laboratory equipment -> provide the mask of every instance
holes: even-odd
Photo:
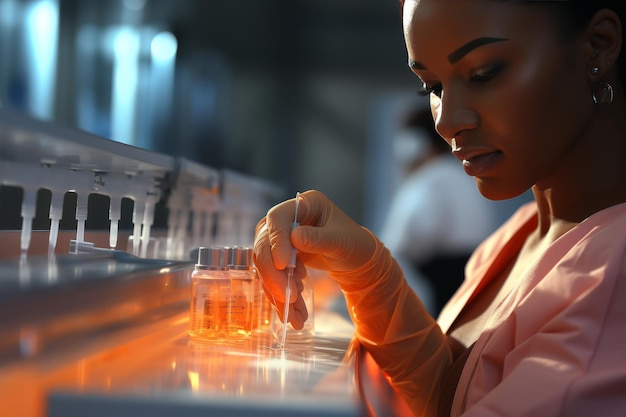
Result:
[[[283,346],[293,347],[296,345],[305,345],[312,342],[315,332],[315,295],[313,277],[309,274],[301,279],[303,289],[300,294],[304,300],[308,315],[307,319],[304,323],[302,329],[296,329],[289,323],[285,323],[280,320],[276,311],[273,312],[272,327],[272,331],[276,338],[282,341],[283,335],[285,342]]]
[[[293,274],[296,266],[297,250],[292,247],[291,255],[289,263],[287,266],[287,278],[285,292],[285,301],[283,315],[283,323],[280,343],[279,347],[284,350],[285,345],[287,329],[289,318],[289,311],[291,295],[291,287],[293,279]],[[299,225],[298,220],[298,212],[300,199],[300,195],[298,191],[295,198],[295,205],[294,220],[291,228],[292,232]]]
[[[121,209],[122,199],[129,196],[129,191],[131,188],[130,179],[127,175],[116,173],[106,173],[98,172],[94,181],[95,185],[95,191],[109,197],[109,219],[110,223],[109,232],[109,247],[113,249],[117,248],[118,242],[119,226],[119,222],[121,218]]]
[[[220,341],[224,342],[229,339],[231,326],[235,327],[244,326],[242,317],[232,315],[232,296],[231,280],[228,268],[228,252],[226,248],[218,247],[200,247],[198,253],[198,259],[191,277],[190,325],[189,334],[193,337],[211,341]]]
[[[272,328],[274,321],[275,310],[269,298],[266,294],[263,281],[260,275],[256,274],[256,269],[252,264],[255,272],[256,288],[255,303],[256,305],[255,310],[257,313],[257,323],[254,330],[256,334],[262,335],[273,336]]]
[[[26,253],[30,245],[30,242],[32,230],[32,222],[35,216],[36,205],[37,189],[31,184],[26,184],[23,189],[23,196],[21,213],[22,219],[22,230],[20,246],[22,253]]]
[[[122,175],[128,177],[131,184],[140,183],[145,184],[146,179],[154,183],[164,179],[169,172],[173,172],[175,168],[175,158],[127,145],[81,131],[64,127],[54,123],[39,120],[7,108],[1,108],[0,113],[0,164],[3,164],[1,184],[22,187],[24,196],[22,200],[22,236],[20,246],[23,253],[30,248],[32,232],[32,220],[36,213],[36,197],[38,189],[49,188],[55,194],[69,192],[76,194],[75,218],[77,223],[75,240],[80,242],[85,241],[85,228],[88,215],[88,204],[90,195],[96,192],[96,176],[101,174]],[[59,214],[59,200],[55,196],[54,209],[51,214],[50,246],[57,246],[54,238],[57,234],[56,225]],[[147,191],[145,187],[137,193],[140,204],[145,204]],[[155,191],[161,196],[161,188]],[[67,247],[67,240],[63,247]]]
[[[250,336],[258,325],[259,302],[258,295],[258,280],[255,269],[252,265],[252,249],[247,247],[233,247],[228,248],[229,256],[229,270],[231,279],[232,291],[232,315],[235,316],[239,315],[245,317],[243,328],[240,324],[230,330],[239,335]]]
[[[246,247],[200,247],[198,251],[198,259],[191,276],[190,325],[189,333],[193,338],[224,343],[236,341],[249,337],[257,327],[258,303],[256,270],[251,266],[252,253],[251,249]]]
[[[21,210],[20,214],[22,219],[20,243],[20,249],[22,254],[26,254],[30,245],[32,230],[32,223],[36,213],[37,192],[41,185],[41,180],[40,171],[37,166],[33,166],[30,164],[17,164],[10,161],[0,161],[2,168],[2,184],[21,187],[23,192],[22,199]]]
[[[315,331],[315,310],[314,287],[311,276],[307,274],[301,281],[303,288],[301,295],[305,303],[307,309],[308,315],[307,319],[304,323],[302,329],[295,329],[288,321],[289,305],[288,301],[284,307],[282,325],[280,331],[280,340],[278,344],[280,348],[284,349],[287,340],[294,343],[307,343],[311,341]],[[293,284],[293,274],[295,269],[297,256],[297,250],[292,248],[291,255],[287,269],[287,284],[285,290],[285,294],[286,300],[290,300],[291,294],[291,287]],[[298,191],[295,198],[295,205],[294,220],[291,227],[292,231],[299,226],[298,217],[300,198],[300,194]],[[281,322],[276,316],[273,322],[276,325]],[[273,332],[278,333],[277,328]]]
[[[253,176],[247,175],[224,168],[220,173],[220,201],[217,213],[218,220],[216,227],[215,244],[226,246],[251,246],[258,220],[266,214],[267,210],[272,204],[268,206],[268,202],[278,203],[284,199],[284,191],[272,183]]]
[[[272,311],[245,244],[253,236],[252,224],[283,196],[263,180],[222,172],[26,116],[0,107],[0,181],[3,186],[30,189],[23,218],[32,220],[35,193],[42,188],[51,190],[50,230],[29,230],[30,221],[24,222],[24,230],[3,230],[0,239],[0,414],[28,417],[67,417],[104,414],[121,416],[140,415],[237,415],[244,412],[277,417],[282,415],[356,417],[365,415],[354,373],[354,358],[349,348],[353,330],[349,321],[330,312],[321,312],[319,322],[322,327],[309,345],[294,345],[280,355],[269,348],[273,337],[268,313]],[[242,245],[229,248],[232,256],[227,269],[230,292],[246,303],[240,305],[241,327],[228,327],[229,343],[214,343],[190,336],[193,261],[187,255],[193,240],[212,243],[213,233],[193,235],[196,226],[218,230],[225,210],[238,214],[226,220],[229,241]],[[69,219],[76,219],[76,230],[56,229],[61,211],[61,195],[70,193],[79,201]],[[167,207],[177,209],[164,229],[155,226],[157,197]],[[94,201],[108,209],[103,230],[90,230]],[[119,201],[131,199],[135,213],[130,231],[117,225],[126,219]],[[150,251],[145,245],[154,239],[167,240],[167,251]],[[23,248],[28,248],[28,256],[20,256]],[[229,324],[234,323],[231,303]],[[202,220],[202,215],[203,210],[211,219]],[[242,271],[247,278],[235,278]],[[250,313],[250,299],[256,307]]]
[[[217,213],[222,205],[220,198],[220,172],[212,168],[188,160],[184,158],[178,158],[176,170],[170,175],[171,184],[167,202],[168,212],[168,229],[166,239],[166,252],[165,256],[169,259],[179,259],[186,258],[188,253],[191,249],[203,246],[215,245],[214,232]]]
[[[51,181],[54,185],[49,187],[51,191],[51,198],[49,216],[51,222],[50,227],[48,249],[48,253],[51,257],[55,253],[58,236],[59,224],[62,217],[64,199],[66,192],[70,190],[64,185],[64,175],[62,175],[65,171],[49,168],[47,173]]]

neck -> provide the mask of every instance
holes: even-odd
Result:
[[[538,233],[542,236],[554,235],[556,237],[593,214],[604,209],[626,201],[626,134],[626,123],[623,116],[618,116],[617,111],[626,114],[626,107],[614,105],[613,108],[602,109],[606,114],[599,123],[593,124],[589,131],[562,160],[550,176],[534,185],[533,192],[539,211]]]

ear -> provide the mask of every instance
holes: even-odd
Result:
[[[622,27],[621,20],[617,14],[613,11],[608,9],[601,9],[591,19],[587,27],[586,38],[591,51],[592,51],[589,62],[590,67],[596,67],[600,70],[596,77],[602,78],[614,69],[622,49]]]

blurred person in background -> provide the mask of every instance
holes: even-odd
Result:
[[[425,103],[408,112],[399,130],[392,140],[392,157],[401,170],[403,178],[393,196],[379,237],[404,269],[406,277],[431,313],[436,315],[464,280],[464,268],[473,250],[495,229],[494,210],[491,202],[483,197],[477,190],[473,179],[467,175],[452,154],[450,147],[436,131],[430,108]]]

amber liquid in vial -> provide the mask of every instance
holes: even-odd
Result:
[[[254,282],[251,275],[246,271],[231,271],[231,283],[232,287],[231,306],[231,321],[230,336],[236,338],[249,336],[253,329],[254,297]]]
[[[260,277],[256,277],[255,282],[256,287],[255,294],[255,317],[254,319],[257,332],[272,332],[272,318],[274,311],[272,305],[263,288],[263,283]]]
[[[252,255],[252,249],[245,247],[234,247],[229,249],[229,267],[231,279],[232,293],[232,302],[231,311],[232,323],[230,336],[233,338],[247,338],[252,332],[255,327],[253,323],[254,311],[255,287],[254,283],[256,276],[256,272],[251,263]]]
[[[193,273],[191,287],[190,322],[190,326],[189,335],[205,339],[218,340],[227,339],[229,335],[233,320],[232,313],[232,297],[231,280],[227,271],[210,271],[210,274],[204,273]]]

